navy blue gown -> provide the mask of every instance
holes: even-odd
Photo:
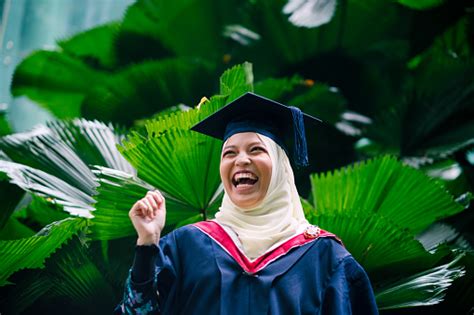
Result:
[[[324,231],[315,236],[304,233],[294,237],[254,261],[250,261],[245,257],[222,227],[213,221],[207,221],[177,229],[161,239],[159,246],[137,246],[134,264],[126,282],[124,298],[115,310],[115,314],[249,314],[293,314],[359,314],[370,315],[378,312],[370,282],[364,270],[345,249],[334,235]]]

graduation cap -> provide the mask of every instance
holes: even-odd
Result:
[[[304,113],[298,108],[284,105],[253,93],[248,92],[225,106],[192,127],[191,129],[198,132],[224,141],[236,133],[249,132],[255,132],[266,136],[270,138],[283,148],[293,161],[297,167],[308,165],[308,160],[305,127],[322,121],[317,118],[311,116]],[[293,148],[293,155],[289,154],[289,148]]]

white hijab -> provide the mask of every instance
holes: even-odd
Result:
[[[217,222],[235,232],[240,241],[245,255],[251,259],[257,258],[305,229],[309,224],[305,217],[295,184],[293,171],[288,158],[283,149],[268,137],[258,134],[265,146],[272,162],[272,174],[266,195],[260,204],[250,209],[246,208],[240,208],[233,203],[225,191],[222,204],[215,216]]]

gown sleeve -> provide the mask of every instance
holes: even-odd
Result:
[[[325,291],[323,299],[321,315],[340,315],[345,314],[362,315],[367,315],[378,314],[378,310],[372,288],[368,277],[366,273],[363,269],[355,260],[352,256],[348,256],[339,263],[331,277],[328,285]]]
[[[160,242],[160,246],[153,245],[147,246],[136,246],[134,262],[125,283],[125,289],[122,302],[115,308],[114,314],[135,314],[139,315],[152,314],[160,314],[160,304],[165,296],[166,298],[174,282],[175,274],[172,260],[164,254],[162,248],[168,246]]]

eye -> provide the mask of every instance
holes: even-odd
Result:
[[[235,154],[236,153],[232,150],[227,150],[223,152],[222,157],[230,156]]]
[[[250,151],[253,152],[268,152],[261,146],[256,146],[252,147]]]

